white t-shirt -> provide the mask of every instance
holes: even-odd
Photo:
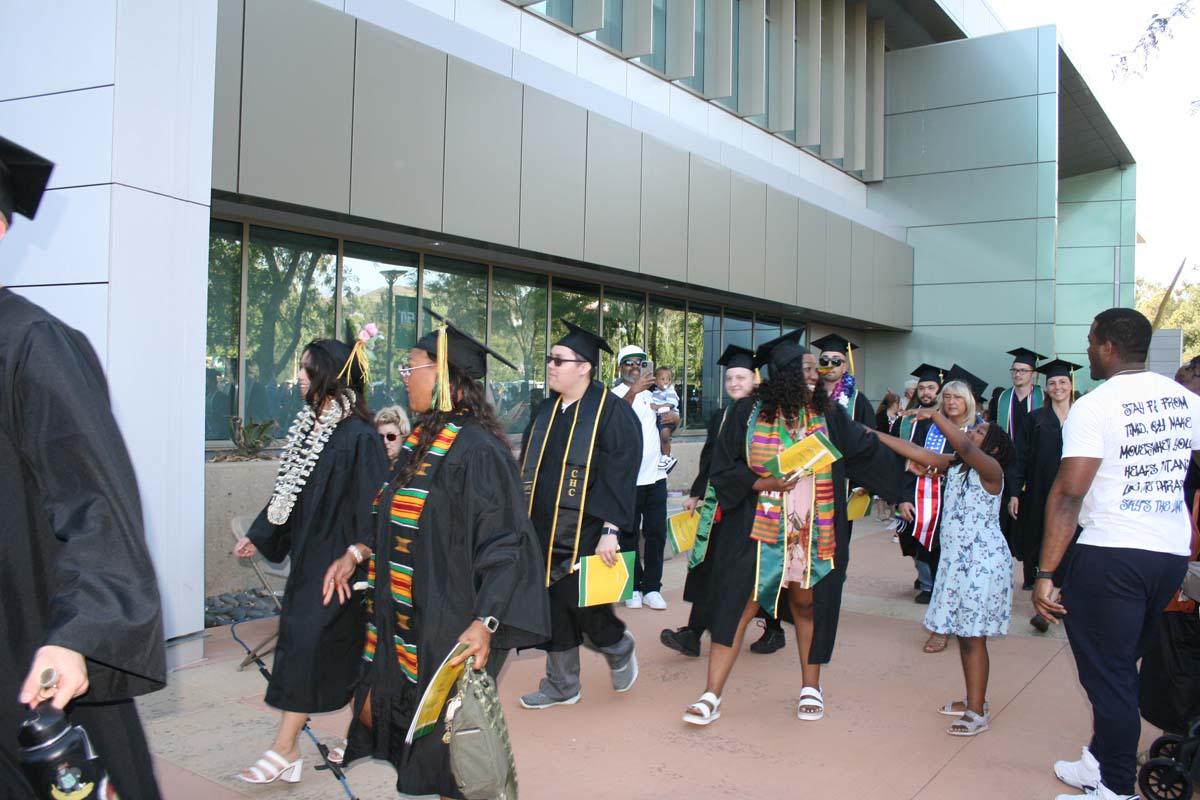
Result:
[[[646,390],[639,393],[634,399],[631,406],[641,425],[643,450],[637,482],[639,486],[653,484],[666,477],[666,473],[658,467],[661,458],[660,439],[657,427],[657,415],[651,407],[651,392]],[[629,384],[622,382],[610,390],[614,395],[623,399],[630,389]]]
[[[1200,398],[1169,379],[1149,371],[1115,376],[1077,401],[1071,408],[1063,430],[1063,457],[1102,458],[1098,472],[1083,501],[1078,523],[1084,528],[1078,542],[1089,545],[1138,549],[1189,556],[1192,530],[1182,487],[1193,449],[1200,449]]]

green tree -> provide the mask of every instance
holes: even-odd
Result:
[[[1158,329],[1181,329],[1183,333],[1183,351],[1187,354],[1194,354],[1200,351],[1200,283],[1184,283],[1176,286],[1163,307]],[[1155,319],[1167,291],[1167,287],[1144,279],[1138,279],[1136,283],[1135,307],[1150,319]]]

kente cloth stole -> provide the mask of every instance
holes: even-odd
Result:
[[[917,478],[914,500],[914,518],[911,535],[927,550],[932,550],[939,524],[942,502],[942,476],[930,476],[924,475]],[[927,431],[923,445],[924,449],[937,453],[944,453],[947,438],[935,424],[931,424]]]
[[[558,493],[546,557],[546,586],[572,572],[577,561],[589,473],[601,414],[611,392],[594,380],[582,397],[566,412],[560,414],[561,396],[542,404],[530,432],[522,465],[522,481],[527,500],[527,511],[532,514],[539,472],[542,468],[549,432],[554,424],[570,424],[569,439],[562,457]],[[553,558],[557,543],[561,545],[560,552],[571,551],[570,561],[559,558],[557,565]],[[547,465],[552,469],[559,465]]]
[[[706,485],[705,493],[701,509],[696,538],[689,557],[688,570],[693,569],[705,560],[711,532],[715,521],[718,505],[715,490],[710,481]],[[725,408],[718,432],[719,436],[728,418],[732,405]]]
[[[758,543],[756,588],[754,598],[770,615],[776,615],[779,596],[782,590],[783,568],[786,556],[787,496],[777,492],[760,492],[757,499],[755,515],[750,537]],[[809,588],[832,570],[836,549],[835,493],[832,468],[813,474],[812,507],[809,514],[808,546],[810,566],[805,588]],[[784,449],[784,428],[778,420],[766,421],[761,418],[761,401],[755,405],[746,443],[746,462],[755,473],[765,477],[773,477],[764,465]],[[829,435],[823,415],[809,413],[806,408],[804,415],[804,436],[818,431]]]
[[[1035,385],[1024,401],[1016,400],[1014,391],[1011,387],[1003,391],[997,403],[997,422],[1006,433],[1012,434],[1011,426],[1013,402],[1024,402],[1028,413],[1042,408],[1044,401],[1044,396],[1041,388]]]
[[[398,665],[406,678],[413,683],[418,682],[418,658],[415,632],[412,628],[413,602],[413,558],[411,544],[419,523],[433,479],[463,426],[463,414],[456,414],[453,420],[447,423],[434,439],[419,468],[408,485],[395,488],[386,510],[392,526],[388,558],[388,583],[391,613],[381,621],[390,631]],[[369,619],[375,620],[377,566],[376,555],[372,553],[368,565],[367,613]],[[380,636],[379,626],[373,621],[368,623],[363,658],[368,661],[373,661]],[[420,435],[419,426],[405,440],[403,448],[410,457]],[[390,487],[386,484],[376,496],[373,509],[378,516],[382,499]]]

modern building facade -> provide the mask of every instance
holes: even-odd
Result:
[[[510,432],[520,432],[544,390],[544,354],[564,318],[602,331],[614,344],[639,343],[675,376],[686,430],[697,431],[723,398],[717,356],[727,343],[753,345],[800,326],[813,338],[835,329],[861,345],[854,366],[873,400],[919,363],[960,363],[995,384],[1007,383],[1008,349],[1019,345],[1081,361],[1087,324],[1102,307],[1132,303],[1136,200],[1134,160],[1058,44],[1054,27],[1008,32],[983,0],[552,0],[142,0],[31,4],[0,0],[0,16],[22,33],[12,58],[32,68],[0,77],[0,131],[59,163],[37,223],[19,222],[0,248],[0,280],[85,330],[102,356],[139,475],[151,540],[168,604],[168,635],[181,637],[202,627],[204,451],[229,445],[230,419],[287,421],[298,405],[293,379],[304,343],[376,322],[371,404],[404,400],[396,369],[436,311],[487,341],[518,366],[494,368],[487,379]]]

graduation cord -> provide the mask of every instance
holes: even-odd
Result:
[[[353,793],[350,788],[341,765],[331,762],[329,758],[329,748],[318,740],[306,721],[302,729],[311,739],[323,761],[325,765],[314,768],[317,770],[328,769],[331,773],[340,783],[350,800],[359,800]],[[231,637],[239,644],[254,661],[260,673],[266,680],[270,680],[271,674],[261,657],[244,642],[236,633],[237,626],[241,622],[234,622],[230,628]]]

